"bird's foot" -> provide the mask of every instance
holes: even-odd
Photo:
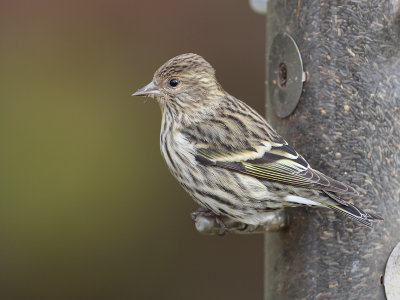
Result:
[[[191,213],[191,217],[194,222],[198,216],[201,216],[208,217],[216,215],[210,210],[206,208],[202,207],[201,207],[196,210],[196,211]]]
[[[220,230],[218,234],[218,235],[222,236],[226,234],[225,233],[229,231],[227,227],[221,218],[217,215],[215,215],[215,217],[216,223],[220,226]]]
[[[220,229],[218,235],[222,235],[221,236],[225,235],[225,233],[229,231],[227,227],[220,216],[216,214],[210,210],[206,208],[202,207],[201,207],[195,211],[191,213],[191,217],[193,221],[196,221],[197,217],[201,216],[202,217],[211,217],[215,218],[215,222],[220,226]]]

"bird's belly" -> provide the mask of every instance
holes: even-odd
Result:
[[[272,193],[268,189],[262,182],[255,178],[225,169],[211,166],[205,166],[196,161],[193,147],[188,143],[179,138],[172,140],[166,139],[165,143],[161,144],[161,152],[171,172],[182,186],[193,198],[200,206],[207,208],[219,215],[224,215],[236,220],[250,224],[259,224],[262,220],[266,210],[277,209],[282,208],[282,202]]]
[[[198,165],[199,170],[195,179],[187,182],[181,182],[182,185],[194,199],[200,205],[211,210],[216,214],[226,216],[238,221],[255,225],[260,224],[259,215],[263,214],[268,210],[273,210],[282,208],[282,202],[274,194],[269,192],[265,185],[255,178],[220,168]]]

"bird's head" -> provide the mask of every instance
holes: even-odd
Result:
[[[215,99],[218,94],[223,92],[215,77],[215,71],[211,65],[202,57],[196,54],[189,53],[176,56],[168,61],[155,72],[153,79],[150,83],[133,94],[133,96],[147,96],[155,98],[162,104],[171,108],[174,108],[179,111],[183,109],[203,105],[205,101],[211,101],[208,99]]]

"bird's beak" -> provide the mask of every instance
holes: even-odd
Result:
[[[149,96],[160,95],[160,92],[158,88],[154,83],[153,81],[149,83],[149,84],[132,94],[132,96]]]

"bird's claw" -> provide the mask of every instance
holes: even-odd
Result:
[[[220,226],[220,230],[218,234],[218,235],[222,236],[226,234],[225,233],[229,231],[227,227],[221,218],[217,215],[215,215],[215,219],[216,223]]]
[[[210,210],[206,208],[201,207],[196,210],[196,211],[191,213],[191,217],[194,222],[196,220],[198,216],[203,216],[208,217],[216,215]]]

